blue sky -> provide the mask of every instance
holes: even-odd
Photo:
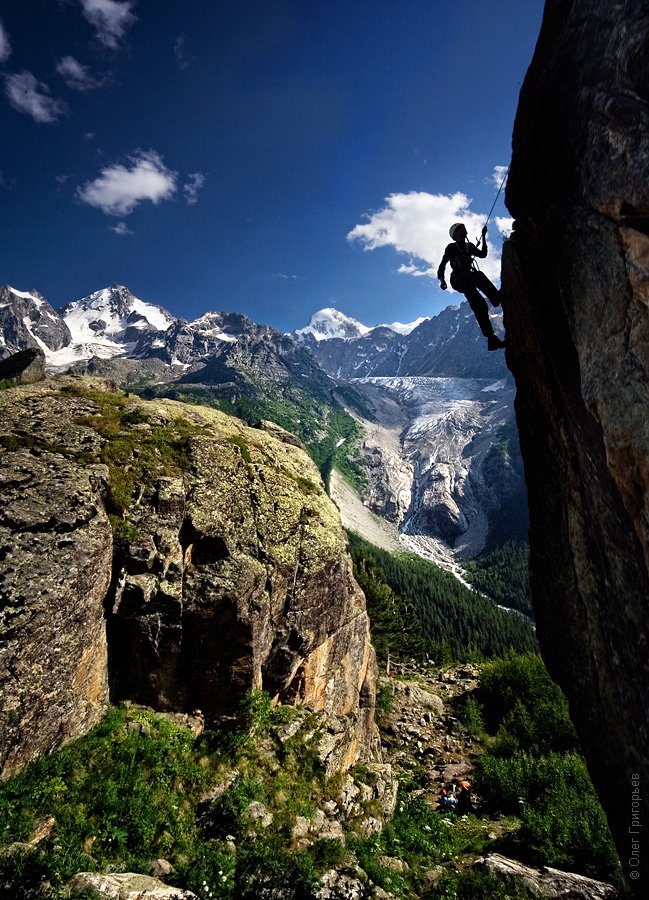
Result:
[[[191,320],[207,310],[234,310],[287,331],[304,325],[314,310],[332,305],[370,325],[432,315],[458,297],[440,291],[433,276],[452,221],[463,218],[476,235],[496,195],[495,167],[508,165],[517,96],[539,32],[543,0],[97,0],[4,0],[0,9],[0,78],[2,268],[0,280],[21,290],[38,289],[55,307],[116,282],[127,285],[136,295]],[[491,274],[495,277],[502,236],[494,220],[489,226]],[[500,198],[493,214],[505,229],[507,213]]]

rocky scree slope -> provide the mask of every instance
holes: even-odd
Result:
[[[647,821],[646,793],[640,785],[649,770],[649,416],[649,21],[646,3],[634,0],[611,4],[602,0],[547,2],[539,41],[521,93],[513,137],[513,157],[505,201],[517,222],[503,255],[504,308],[508,337],[507,361],[517,383],[516,411],[529,495],[531,584],[539,638],[549,670],[564,690],[627,875],[638,876],[638,848],[629,829]]]
[[[0,764],[5,775],[14,772],[31,759],[88,730],[100,718],[110,699],[128,698],[160,710],[201,711],[208,721],[231,717],[246,691],[263,688],[282,703],[301,703],[326,715],[322,752],[327,771],[337,771],[378,753],[374,721],[375,665],[363,595],[354,580],[337,511],[323,490],[317,469],[292,436],[270,423],[255,430],[220,412],[164,400],[148,402],[122,394],[113,384],[95,379],[64,377],[0,391],[0,479],[3,501],[0,517],[0,699]]]

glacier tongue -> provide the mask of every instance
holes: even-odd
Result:
[[[412,376],[404,377],[388,376],[357,379],[352,383],[362,392],[372,408],[375,421],[360,420],[366,432],[364,450],[371,478],[369,504],[371,509],[399,525],[401,544],[457,574],[460,570],[453,559],[474,556],[481,552],[487,540],[490,523],[501,508],[523,485],[519,456],[503,437],[513,426],[513,383],[508,379],[501,380],[497,389],[491,379]]]

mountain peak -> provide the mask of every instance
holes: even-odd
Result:
[[[351,339],[360,337],[371,329],[334,308],[330,307],[318,310],[311,317],[308,325],[304,328],[296,330],[295,334],[303,340],[308,334],[317,341],[335,338]]]

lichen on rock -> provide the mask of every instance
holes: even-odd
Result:
[[[363,594],[353,578],[337,510],[324,491],[318,470],[302,448],[267,426],[255,430],[218,411],[167,400],[145,401],[119,393],[110,383],[79,377],[52,379],[38,385],[2,391],[0,403],[0,467],[13,499],[3,512],[3,575],[22,617],[5,625],[2,650],[24,660],[35,645],[35,572],[41,572],[51,618],[44,620],[42,643],[53,651],[64,637],[79,653],[66,653],[66,669],[50,654],[23,690],[39,708],[46,722],[52,721],[34,752],[51,750],[62,739],[88,730],[78,709],[76,728],[56,732],[55,723],[70,721],[52,698],[67,691],[72,702],[93,684],[94,722],[107,702],[107,682],[113,699],[131,699],[161,710],[190,712],[200,708],[208,723],[233,717],[247,691],[263,688],[278,702],[302,704],[337,721],[329,762],[332,771],[376,754],[378,743],[374,724],[375,664]],[[15,727],[9,742],[18,765],[35,754],[26,750],[33,727],[21,699],[12,706]],[[4,705],[17,689],[10,668],[2,693]]]

